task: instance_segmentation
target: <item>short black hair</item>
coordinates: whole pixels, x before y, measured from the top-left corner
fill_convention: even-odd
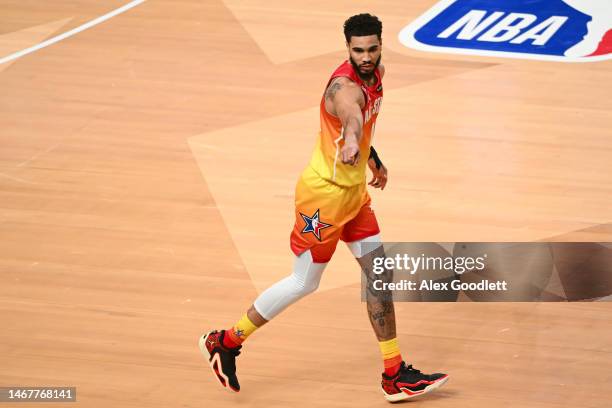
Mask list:
[[[352,16],[345,21],[344,26],[344,34],[347,42],[350,42],[351,36],[360,36],[377,35],[380,41],[382,33],[382,22],[375,16],[368,13],[363,13]]]

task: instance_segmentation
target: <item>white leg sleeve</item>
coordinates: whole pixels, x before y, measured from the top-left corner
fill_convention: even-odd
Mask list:
[[[293,274],[279,281],[261,293],[254,303],[254,306],[258,313],[266,320],[270,320],[277,315],[287,307],[306,295],[313,292],[318,288],[321,277],[327,263],[314,263],[309,249],[295,258]]]
[[[359,240],[346,243],[355,258],[361,258],[376,249],[382,245],[380,234],[378,234]],[[367,245],[363,245],[364,243],[368,243]]]

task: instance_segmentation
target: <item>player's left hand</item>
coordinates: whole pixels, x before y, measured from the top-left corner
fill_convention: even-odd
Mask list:
[[[377,168],[374,159],[370,158],[368,161],[368,165],[373,175],[372,179],[367,183],[375,188],[384,189],[387,183],[388,177],[388,172],[385,166],[381,162],[380,168]]]

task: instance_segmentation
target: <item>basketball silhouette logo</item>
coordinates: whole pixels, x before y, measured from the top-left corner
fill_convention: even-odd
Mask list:
[[[570,62],[600,61],[612,58],[612,8],[608,0],[442,0],[419,18],[402,29],[399,35],[400,42],[407,47],[423,51],[440,52],[460,54]]]

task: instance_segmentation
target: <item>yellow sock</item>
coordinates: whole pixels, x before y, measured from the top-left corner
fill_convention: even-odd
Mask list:
[[[397,338],[392,338],[394,339],[379,342],[379,345],[384,362],[385,372],[388,376],[394,376],[397,372],[399,370],[402,360],[398,343]]]
[[[244,314],[238,322],[231,329],[226,331],[227,336],[224,336],[223,342],[225,346],[230,347],[235,347],[243,343],[258,327],[248,318],[247,314]]]

